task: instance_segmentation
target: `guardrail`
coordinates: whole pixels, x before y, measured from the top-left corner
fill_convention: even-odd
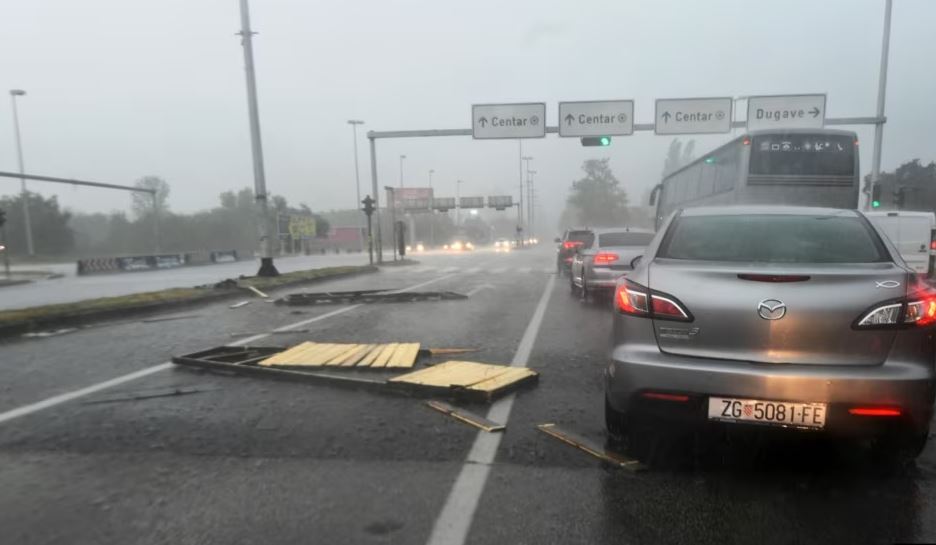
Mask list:
[[[76,271],[78,275],[84,275],[102,273],[131,272],[175,268],[186,266],[207,265],[216,263],[233,262],[238,261],[238,252],[234,250],[190,252],[171,254],[111,257],[80,259],[76,261]]]

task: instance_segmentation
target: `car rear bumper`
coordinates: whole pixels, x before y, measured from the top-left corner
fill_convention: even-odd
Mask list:
[[[934,390],[936,379],[933,367],[907,362],[889,362],[879,366],[817,366],[754,364],[678,356],[661,353],[655,345],[617,346],[605,371],[607,400],[613,409],[626,414],[653,414],[696,424],[706,423],[708,396],[716,396],[791,402],[820,402],[829,404],[825,431],[846,434],[865,434],[893,427],[898,422],[916,432],[927,430],[933,414]],[[854,416],[847,411],[856,406],[900,407],[902,415],[897,418]],[[670,401],[646,398],[644,394],[651,392],[686,395],[689,401]]]
[[[592,267],[587,271],[587,282],[589,289],[611,289],[615,288],[618,279],[627,274],[628,270],[616,270],[608,268]]]

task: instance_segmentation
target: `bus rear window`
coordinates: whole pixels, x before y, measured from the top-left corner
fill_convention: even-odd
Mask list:
[[[782,134],[754,136],[751,144],[750,173],[754,175],[813,176],[853,176],[855,172],[855,147],[853,137],[846,135],[837,135]]]

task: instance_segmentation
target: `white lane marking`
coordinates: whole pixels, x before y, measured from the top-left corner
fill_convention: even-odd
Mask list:
[[[480,432],[477,437],[435,523],[427,545],[464,545],[467,535],[503,434]],[[550,298],[555,284],[554,275],[549,280],[523,336],[511,364],[519,367],[526,366],[541,325]],[[512,394],[494,403],[487,414],[487,419],[506,424],[516,395]]]
[[[165,362],[160,364],[146,368],[80,389],[55,396],[24,406],[0,413],[0,424],[98,392],[131,381],[174,367],[171,362]],[[286,331],[348,312],[364,305],[359,304],[341,308],[328,313],[275,329],[274,331]],[[404,292],[448,279],[456,275],[452,274],[433,279],[397,290],[396,293]],[[252,336],[230,343],[229,346],[241,346],[271,336],[272,332]]]
[[[6,422],[51,407],[115,386],[170,368],[173,364],[167,362],[128,374],[124,375],[81,389],[51,397],[38,402],[0,413],[0,423]]]
[[[467,292],[466,295],[470,297],[479,292],[485,289],[493,289],[494,287],[493,285],[489,284],[482,284],[478,286]]]

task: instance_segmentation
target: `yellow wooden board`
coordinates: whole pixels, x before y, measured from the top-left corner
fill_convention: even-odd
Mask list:
[[[396,349],[399,345],[399,343],[390,343],[385,345],[377,358],[371,365],[372,368],[380,368],[385,367]]]
[[[389,379],[390,382],[409,384],[418,386],[441,387],[445,388],[458,387],[489,394],[524,380],[537,376],[536,372],[526,368],[462,361],[448,361],[435,366]]]
[[[373,346],[369,353],[360,360],[356,365],[356,367],[367,367],[371,366],[376,359],[382,352],[385,345],[379,344]]]
[[[410,368],[414,366],[420,347],[420,343],[400,343],[387,363],[386,367],[391,368]]]
[[[355,349],[348,354],[337,364],[344,367],[350,367],[355,365],[367,355],[376,345],[372,344],[364,344],[362,345],[357,345]]]

